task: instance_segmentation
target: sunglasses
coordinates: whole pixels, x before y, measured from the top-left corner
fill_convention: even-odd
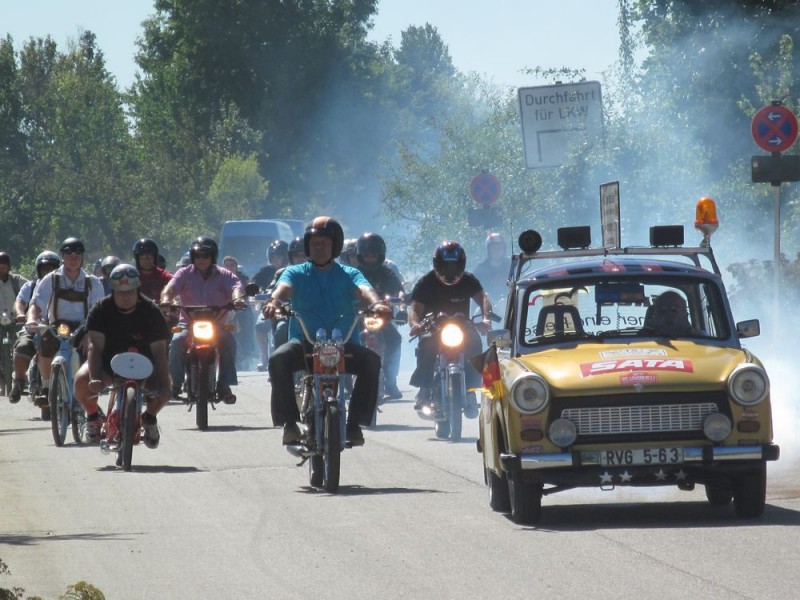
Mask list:
[[[195,252],[194,254],[194,258],[202,259],[206,259],[211,258],[211,254],[210,253],[200,252]]]
[[[128,278],[138,278],[138,271],[133,268],[128,268],[124,269],[116,270],[111,273],[110,278],[113,280],[120,280]]]
[[[84,253],[83,252],[68,250],[66,250],[61,252],[62,256],[72,256],[81,255]]]

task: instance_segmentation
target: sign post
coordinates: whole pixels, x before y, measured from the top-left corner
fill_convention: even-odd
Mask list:
[[[798,135],[798,123],[794,114],[779,101],[773,101],[771,105],[759,110],[754,117],[751,126],[751,133],[756,144],[763,149],[772,153],[771,157],[752,157],[752,181],[765,181],[759,169],[764,168],[772,171],[771,184],[774,188],[774,252],[773,297],[773,336],[777,339],[778,332],[779,300],[781,265],[780,260],[780,223],[781,193],[780,186],[783,181],[800,181],[800,173],[797,162],[783,161],[780,153],[794,145]]]
[[[468,224],[472,226],[484,227],[488,229],[499,225],[500,221],[497,214],[491,206],[499,199],[502,192],[502,187],[498,178],[485,170],[473,177],[470,183],[470,194],[473,200],[481,206],[481,208],[468,210]]]

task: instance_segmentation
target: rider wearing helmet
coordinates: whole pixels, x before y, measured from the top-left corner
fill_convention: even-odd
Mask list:
[[[508,289],[507,285],[510,260],[507,254],[507,247],[502,233],[488,233],[485,243],[486,249],[486,258],[475,267],[472,272],[481,282],[496,308],[498,303],[507,295]]]
[[[103,284],[105,294],[107,295],[111,293],[111,287],[109,279],[109,275],[114,268],[121,263],[120,259],[116,256],[110,255],[101,260],[101,274],[100,278]]]
[[[340,263],[349,266],[358,267],[356,256],[356,251],[357,239],[346,239],[343,243],[343,247],[339,259]]]
[[[34,335],[23,328],[18,334],[14,347],[13,385],[9,394],[10,403],[17,403],[20,399],[23,390],[25,386],[25,379],[29,364],[36,352]],[[48,250],[39,254],[35,261],[36,279],[25,283],[20,289],[14,303],[14,307],[17,323],[24,323],[26,319],[26,313],[36,285],[46,274],[55,270],[61,265],[61,260],[56,253]]]
[[[222,306],[232,302],[239,308],[244,306],[244,289],[238,277],[227,269],[216,264],[219,250],[216,241],[209,237],[200,236],[192,244],[189,251],[192,264],[177,271],[162,292],[160,300],[162,305],[170,305],[178,295],[183,305],[201,305]],[[236,396],[231,393],[230,386],[238,383],[235,365],[236,357],[236,342],[231,332],[220,328],[219,347],[220,360],[217,387],[217,397],[228,405],[236,402]],[[184,359],[186,353],[187,333],[185,329],[173,336],[169,346],[169,363],[172,380],[172,396],[177,398],[181,389],[185,372]],[[188,324],[188,316],[181,310],[181,321]]]
[[[172,275],[162,267],[158,266],[159,249],[155,241],[149,238],[141,238],[133,244],[132,253],[141,282],[140,293],[154,300],[158,300],[163,289],[171,279]]]
[[[427,313],[469,316],[470,298],[481,310],[484,318],[480,327],[484,332],[490,328],[491,303],[480,282],[475,276],[465,270],[466,253],[457,241],[444,241],[436,249],[433,256],[433,269],[421,277],[412,290],[408,322],[412,336],[422,333],[420,323]],[[437,339],[433,336],[419,338],[416,369],[410,379],[411,385],[420,388],[414,409],[419,410],[430,402],[434,371],[437,353]],[[480,335],[476,329],[471,329],[466,332],[464,356],[469,357],[478,356],[482,351]],[[466,388],[480,387],[480,375],[467,360],[465,370]],[[474,392],[468,392],[464,413],[467,418],[475,418],[477,414],[477,405]]]
[[[365,233],[357,239],[356,248],[356,258],[358,267],[372,286],[383,299],[389,296],[399,297],[404,293],[402,282],[394,272],[385,264],[386,254],[386,243],[378,233]],[[398,389],[396,380],[399,372],[402,339],[394,323],[390,321],[380,331],[384,341],[384,358],[385,392],[389,399],[402,399],[402,394]]]
[[[11,259],[8,253],[0,251],[0,313],[8,320],[6,325],[0,325],[0,336],[11,340],[12,344],[16,344],[16,324],[14,323],[16,298],[28,280],[15,273],[11,273]],[[11,372],[0,373],[2,394],[12,397],[13,387]],[[10,350],[4,348],[4,352],[10,352]]]
[[[268,359],[271,351],[288,341],[288,322],[284,320],[265,321],[262,314],[259,314],[255,326],[255,337],[260,356],[260,361],[256,369],[262,372],[267,370]],[[259,282],[259,287],[267,291],[271,291],[287,266],[300,264],[308,260],[304,248],[303,238],[297,237],[290,242],[287,249],[289,264],[278,269],[269,283],[263,287]],[[272,331],[272,344],[268,339],[268,331]]]
[[[261,290],[266,289],[272,282],[277,271],[285,267],[289,263],[288,250],[288,244],[283,240],[274,240],[269,246],[267,252],[267,257],[268,263],[258,271],[253,278],[253,282],[257,284]]]
[[[356,300],[373,307],[381,315],[390,318],[391,312],[361,273],[355,268],[337,263],[335,259],[342,252],[344,237],[341,225],[333,217],[322,216],[314,219],[305,230],[304,249],[310,260],[287,268],[280,277],[269,301],[262,310],[265,319],[271,319],[284,302],[292,300],[292,309],[302,317],[310,331],[315,332],[320,328],[329,332],[334,326],[343,332],[348,331],[355,317],[353,304]],[[284,427],[283,444],[293,444],[300,440],[301,436],[297,423],[300,417],[295,399],[293,373],[304,369],[310,346],[295,318],[289,324],[289,341],[275,350],[269,360],[269,372],[272,386],[271,409],[273,423]],[[350,402],[345,437],[352,445],[362,445],[364,440],[360,425],[370,425],[376,406],[380,366],[380,359],[375,353],[353,341],[345,343],[345,371],[357,375]]]
[[[149,298],[141,293],[141,283],[140,274],[134,266],[129,264],[119,264],[108,274],[112,292],[91,309],[86,322],[87,338],[87,361],[76,371],[74,385],[75,397],[87,413],[86,437],[92,444],[100,441],[103,421],[98,405],[97,398],[102,389],[113,384],[111,360],[117,354],[134,350],[151,360],[153,364],[153,372],[146,382],[147,390],[157,393],[155,397],[147,395],[147,407],[142,415],[143,437],[144,444],[149,448],[157,448],[160,438],[156,416],[169,399],[170,383],[167,356],[167,343],[170,337],[170,331],[158,306]]]
[[[71,237],[64,240],[60,247],[61,266],[43,277],[36,286],[27,313],[27,325],[34,329],[41,320],[51,325],[66,323],[74,331],[83,323],[90,309],[105,296],[103,286],[99,278],[86,274],[82,268],[85,249],[83,242],[79,238]],[[59,341],[47,330],[42,336],[38,359],[38,364],[43,384],[41,395],[34,400],[35,405],[42,407],[47,405],[52,359],[58,350]]]

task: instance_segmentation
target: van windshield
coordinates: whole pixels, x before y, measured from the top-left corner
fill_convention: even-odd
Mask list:
[[[254,236],[243,236],[227,237],[225,240],[225,246],[224,250],[225,254],[235,257],[241,266],[250,265],[255,265],[262,266],[266,264],[266,256],[268,247],[272,240],[259,235]],[[248,275],[253,275],[253,273],[248,273]]]

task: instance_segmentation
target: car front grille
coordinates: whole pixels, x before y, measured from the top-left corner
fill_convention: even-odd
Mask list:
[[[720,411],[714,401],[688,404],[661,404],[647,405],[582,407],[564,408],[561,412],[561,417],[568,419],[576,425],[579,436],[601,436],[619,434],[641,434],[661,432],[693,432],[702,431],[703,421],[708,415]]]

